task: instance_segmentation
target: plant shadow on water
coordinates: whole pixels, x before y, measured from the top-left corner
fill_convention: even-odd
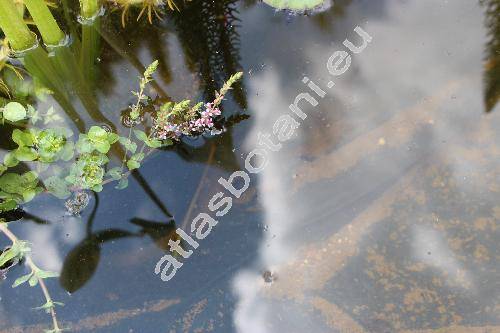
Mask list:
[[[264,218],[254,193],[241,199],[230,223],[210,236],[225,255],[212,255],[210,248],[201,250],[203,255],[189,263],[190,268],[165,285],[153,272],[155,262],[169,250],[169,240],[178,240],[177,227],[186,230],[197,209],[202,209],[217,184],[217,178],[242,168],[239,154],[236,149],[242,142],[250,115],[245,113],[250,99],[243,81],[237,81],[223,106],[223,117],[217,124],[222,130],[215,134],[204,133],[193,138],[185,137],[175,144],[157,147],[140,160],[141,168],[132,167],[125,173],[105,179],[129,187],[119,191],[106,183],[103,192],[78,189],[64,199],[75,217],[65,213],[64,202],[42,193],[31,202],[0,214],[13,232],[33,241],[33,257],[51,269],[60,271],[60,278],[45,281],[54,299],[63,301],[66,305],[57,309],[62,326],[77,331],[123,332],[127,328],[135,332],[157,332],[159,325],[146,319],[129,320],[140,315],[162,314],[161,325],[171,325],[171,331],[189,332],[192,319],[206,307],[205,288],[210,289],[217,305],[209,311],[206,331],[210,331],[210,320],[217,317],[221,332],[235,332],[231,317],[235,301],[227,290],[231,274],[252,263],[261,235],[260,224]],[[88,134],[95,125],[112,134],[118,134],[122,141],[110,140],[107,155],[114,164],[128,165],[127,154],[139,149],[131,147],[131,127],[142,128],[145,133],[151,133],[156,126],[150,120],[160,108],[170,102],[186,99],[213,101],[226,80],[242,69],[240,12],[263,11],[256,17],[270,21],[264,27],[276,28],[283,37],[289,25],[302,24],[305,16],[273,11],[256,1],[218,0],[214,1],[192,0],[180,6],[180,11],[163,12],[161,21],[153,17],[154,24],[149,24],[146,19],[136,20],[141,8],[129,7],[124,15],[107,7],[106,12],[91,19],[81,18],[77,2],[63,2],[52,11],[68,36],[60,46],[47,47],[41,42],[37,47],[15,55],[9,63],[17,67],[1,71],[0,102],[3,106],[9,99],[25,105],[32,104],[39,113],[40,122],[59,123],[73,130],[73,137]],[[10,289],[12,282],[24,273],[17,257],[0,265],[0,276],[8,279],[2,283],[2,299],[0,332],[36,332],[49,327],[46,316],[28,310],[39,304],[23,289]],[[486,47],[483,99],[486,112],[494,109],[499,97],[498,74],[498,1],[484,1],[490,38]],[[304,38],[334,35],[336,22],[345,17],[354,1],[340,0],[332,7],[307,18],[310,30],[299,37]],[[26,130],[33,126],[28,122],[6,122],[0,134],[0,147],[3,153],[17,149],[11,138],[15,129]],[[141,100],[129,93],[154,59],[159,59],[154,79],[145,84],[144,94],[152,97]],[[263,276],[266,283],[277,285],[291,276],[300,276],[303,272],[294,271],[286,277],[266,269]],[[325,154],[324,142],[320,142],[301,157],[314,161],[314,153]],[[15,170],[24,175],[34,168],[31,160],[19,160]],[[348,271],[339,275],[339,285],[351,278]],[[24,82],[16,75],[15,68],[23,68]],[[135,117],[129,116],[136,102],[140,106]],[[158,144],[149,138],[143,139],[145,147]],[[306,218],[311,225],[319,219],[312,214]],[[251,40],[252,47],[261,48],[260,40]],[[317,223],[322,232],[334,227]],[[292,58],[288,64],[296,65],[301,59]],[[298,237],[308,238],[307,234],[297,230]],[[253,54],[248,49],[243,57],[252,58]],[[130,185],[120,182],[130,176]],[[27,283],[36,283],[30,275]],[[335,290],[340,297],[350,298]],[[172,305],[180,305],[170,312]]]

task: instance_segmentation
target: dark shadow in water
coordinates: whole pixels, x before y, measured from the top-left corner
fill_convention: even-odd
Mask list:
[[[59,280],[64,289],[71,293],[76,291],[85,285],[93,275],[97,269],[100,259],[100,253],[102,244],[106,242],[122,238],[135,237],[139,237],[142,235],[118,229],[109,229],[96,232],[92,232],[93,223],[99,206],[99,196],[94,192],[95,204],[87,222],[86,231],[86,237],[69,252],[66,257],[64,262]]]

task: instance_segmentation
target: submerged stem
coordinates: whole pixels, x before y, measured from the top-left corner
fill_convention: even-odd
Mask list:
[[[48,7],[43,0],[24,0],[24,3],[28,9],[29,12],[41,34],[44,41],[46,45],[58,45],[63,40],[65,35],[60,28]]]
[[[11,0],[0,0],[0,27],[3,31],[13,49],[17,51],[20,51],[28,49],[34,45],[36,41],[34,36],[24,22],[22,16],[18,11],[13,1]]]
[[[43,293],[47,303],[52,303],[53,301],[48,290],[47,286],[42,278],[37,277],[38,283]],[[18,242],[19,240],[7,227],[5,222],[0,222],[0,231],[2,232],[14,243]],[[53,332],[59,332],[62,330],[59,326],[54,306],[49,309],[53,324]],[[29,266],[32,271],[36,271],[40,269],[35,265],[35,264],[29,255],[25,255],[26,260],[26,264]]]

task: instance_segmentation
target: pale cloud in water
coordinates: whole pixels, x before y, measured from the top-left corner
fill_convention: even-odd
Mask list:
[[[384,19],[358,23],[373,37],[373,41],[363,54],[354,56],[350,70],[338,79],[334,88],[327,91],[330,100],[321,102],[331,106],[333,96],[336,104],[354,104],[353,113],[345,112],[341,115],[351,131],[367,124],[359,122],[364,109],[379,114],[394,114],[418,103],[425,97],[433,95],[449,81],[465,79],[465,83],[458,92],[463,100],[446,106],[461,116],[482,108],[481,89],[481,65],[483,41],[477,40],[476,36],[485,34],[482,30],[482,14],[476,3],[471,3],[467,15],[463,15],[465,2],[449,2],[445,5],[427,1],[408,1],[403,4],[395,0],[386,2],[387,11]],[[296,253],[288,244],[287,230],[291,230],[298,223],[293,216],[301,216],[299,208],[287,204],[290,175],[282,165],[292,165],[298,161],[286,155],[287,142],[282,152],[270,156],[269,164],[259,177],[259,195],[264,212],[264,223],[269,225],[269,231],[264,233],[256,266],[271,269],[291,260]],[[247,139],[245,147],[249,150],[256,146],[257,132],[269,132],[272,122],[281,114],[287,111],[290,100],[284,98],[289,86],[299,87],[302,73],[297,73],[296,81],[284,87],[279,75],[271,69],[249,77],[249,107],[253,112],[253,128]],[[260,294],[266,286],[259,270],[243,269],[233,281],[234,291],[239,300],[234,315],[235,324],[238,333],[271,333],[267,327],[270,322],[280,328],[279,320],[264,310],[272,305]],[[454,273],[457,279],[462,279],[464,286],[473,286],[471,275],[461,267],[439,232],[422,228],[415,228],[412,233],[413,239],[412,245],[414,257],[443,272]],[[325,66],[326,60],[336,50],[343,49],[342,39],[333,45],[318,46],[312,41],[299,41],[311,66],[307,76],[324,88],[328,79]],[[444,136],[460,138],[461,129],[448,121],[431,129],[438,139]],[[442,159],[447,162],[453,161],[452,168],[457,172],[465,166],[444,151]],[[388,168],[391,159],[375,167]],[[300,143],[303,138],[300,134],[293,144]],[[350,39],[355,35],[350,32],[344,37]],[[430,249],[432,256],[428,255],[423,249]],[[307,119],[301,127],[308,126]],[[457,30],[465,25],[470,28]],[[457,19],[455,23],[445,19]],[[302,134],[303,128],[296,130]],[[422,22],[423,16],[428,21]],[[471,64],[471,59],[478,60]]]

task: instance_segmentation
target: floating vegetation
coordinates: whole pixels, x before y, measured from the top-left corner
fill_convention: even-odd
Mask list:
[[[322,6],[326,3],[331,2],[327,0],[264,0],[265,3],[277,9],[282,10],[287,9],[289,10],[302,12],[308,10],[312,10]]]
[[[71,194],[86,190],[100,192],[105,184],[114,181],[118,182],[117,188],[122,189],[127,186],[129,172],[139,168],[146,155],[152,150],[174,144],[172,139],[178,141],[182,135],[192,136],[201,135],[206,131],[214,129],[214,123],[221,113],[218,107],[233,84],[242,77],[242,72],[232,76],[217,94],[217,98],[211,103],[198,103],[192,108],[188,100],[177,103],[170,102],[163,105],[152,115],[153,128],[149,133],[130,127],[128,137],[122,137],[99,126],[93,126],[85,133],[80,133],[77,140],[73,139],[72,130],[62,127],[14,129],[11,136],[17,147],[6,154],[0,168],[0,197],[1,201],[0,212],[14,209],[17,205],[29,202],[39,193],[48,192],[61,199],[67,199]],[[140,79],[139,90],[134,93],[138,101],[130,107],[129,117],[133,120],[139,118],[144,102],[151,100],[144,92],[147,84],[151,82],[158,63],[156,60],[146,70]],[[24,121],[30,117],[38,117],[38,112],[31,106],[25,107],[17,102],[10,102],[0,110],[3,119],[14,123]],[[124,151],[122,165],[109,168],[110,159],[107,155],[115,144],[123,146]],[[35,170],[21,174],[6,172],[10,168],[16,167],[20,162],[33,164]],[[79,209],[69,207],[71,214],[79,214]],[[52,123],[45,118],[44,124]],[[203,104],[206,108],[201,111]],[[32,119],[33,124],[38,123]]]

